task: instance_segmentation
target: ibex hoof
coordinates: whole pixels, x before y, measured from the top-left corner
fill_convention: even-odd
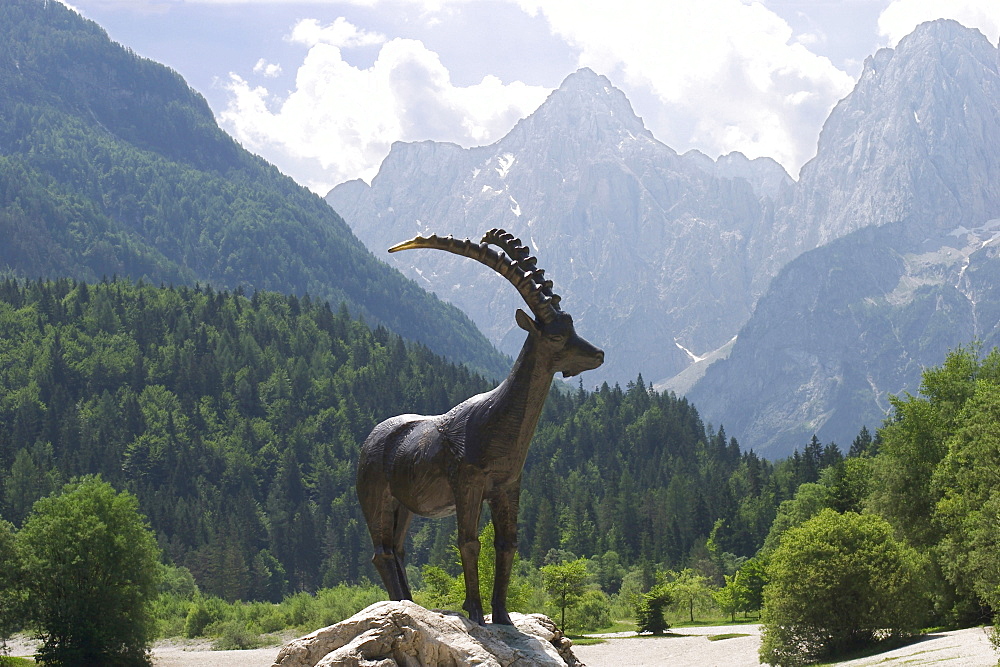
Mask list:
[[[509,615],[506,611],[497,611],[495,607],[491,619],[493,624],[508,625],[514,625]]]

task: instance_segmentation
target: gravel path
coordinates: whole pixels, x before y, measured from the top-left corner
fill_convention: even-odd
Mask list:
[[[158,667],[271,667],[280,649],[279,646],[248,650],[213,651],[209,646],[201,647],[171,643],[158,643],[153,650],[153,666]]]
[[[623,665],[630,667],[648,667],[666,665],[673,667],[757,667],[760,642],[759,625],[737,625],[672,629],[674,635],[660,638],[608,636],[606,644],[574,647],[574,654],[589,667],[612,667]],[[861,659],[838,663],[838,667],[851,667],[940,665],[944,664],[957,667],[997,667],[998,656],[981,627],[930,634],[907,646]],[[750,636],[708,641],[709,636],[731,633],[749,634]]]
[[[615,635],[605,635],[606,643],[588,646],[574,646],[574,653],[589,667],[648,667],[668,665],[672,667],[759,667],[757,655],[760,643],[759,625],[737,625],[673,629],[673,635],[659,638]],[[943,665],[959,667],[994,667],[998,665],[998,656],[981,628],[973,628],[931,634],[905,647],[858,660],[838,663],[838,667],[851,667]],[[243,651],[211,651],[210,644],[203,642],[174,640],[157,643],[153,651],[155,667],[270,667],[279,650],[279,646]],[[34,650],[32,644],[15,642],[11,646],[11,655],[30,655]],[[731,633],[750,635],[709,642],[708,636]]]
[[[667,665],[671,667],[756,667],[760,664],[756,655],[760,645],[759,625],[739,625],[733,626],[693,627],[671,630],[672,634],[662,637],[638,637],[631,633],[618,633],[614,635],[605,635],[606,643],[586,646],[573,646],[574,654],[589,667],[609,667],[619,665],[631,667],[649,667]],[[732,633],[749,635],[714,641],[709,641],[707,637]]]

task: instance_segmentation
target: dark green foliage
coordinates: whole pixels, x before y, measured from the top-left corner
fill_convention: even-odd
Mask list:
[[[673,602],[672,587],[665,583],[661,583],[655,586],[648,592],[643,595],[636,613],[637,628],[640,633],[649,632],[655,635],[663,635],[670,626],[665,618],[664,613]]]
[[[673,394],[656,392],[640,378],[623,389],[606,385],[592,393],[582,391],[549,396],[525,467],[521,507],[521,551],[538,567],[552,548],[590,557],[614,550],[623,565],[633,565],[646,558],[674,568],[686,566],[694,548],[704,545],[718,519],[724,519],[716,537],[718,550],[750,558],[763,542],[780,501],[791,496],[802,477],[789,463],[776,466],[750,452],[742,453],[735,440],[727,438],[724,429],[706,429],[693,405]]]
[[[204,592],[231,600],[252,597],[279,601],[285,592],[360,580],[367,572],[371,546],[352,491],[357,447],[377,420],[407,411],[436,413],[488,387],[485,381],[380,328],[374,330],[315,301],[260,292],[251,298],[209,290],[165,289],[119,281],[90,285],[65,280],[51,283],[0,281],[0,482],[3,515],[18,518],[56,480],[93,472],[136,494],[170,560],[191,570]]]
[[[736,611],[749,612],[756,612],[760,610],[763,604],[763,591],[766,581],[766,566],[763,560],[759,558],[753,558],[743,564],[733,578],[734,584],[738,592],[736,596],[737,604]]]
[[[20,585],[25,594],[25,621],[36,627],[43,643],[37,655],[45,665],[141,665],[150,663],[147,652],[155,630],[151,604],[158,593],[159,574],[159,550],[132,494],[115,492],[111,485],[92,476],[68,485],[59,494],[40,499],[16,537],[17,558],[23,574]]]
[[[55,282],[0,282],[0,512],[20,523],[33,502],[75,475],[96,474],[136,495],[169,562],[189,569],[205,596],[278,601],[286,594],[372,578],[370,544],[353,489],[358,447],[378,420],[401,413],[437,414],[490,386],[488,382],[379,327],[374,330],[316,300],[259,292],[250,297],[208,289],[157,288],[120,279],[91,285],[63,279]],[[680,569],[710,540],[715,555],[752,556],[764,539],[777,503],[791,495],[798,476],[790,463],[775,465],[744,452],[720,430],[709,432],[686,400],[652,391],[640,380],[627,386],[550,395],[525,470],[521,509],[521,557],[539,564],[553,548],[599,560],[596,575],[608,593],[617,590],[624,570],[644,559]],[[453,521],[415,520],[408,549],[411,565],[435,564],[455,576]]]
[[[969,592],[996,612],[1000,607],[1000,526],[996,520],[1000,511],[1000,401],[1000,385],[993,379],[978,378],[975,383],[975,393],[967,399],[956,419],[953,433],[947,442],[949,451],[934,473],[932,488],[939,499],[935,509],[935,520],[943,532],[937,550],[945,576],[960,590]]]
[[[924,371],[920,397],[909,395],[892,400],[896,412],[879,432],[879,453],[871,461],[871,494],[867,504],[887,519],[910,543],[933,556],[939,623],[981,623],[1000,608],[1000,597],[995,593],[1000,582],[1000,543],[994,523],[1000,494],[996,494],[996,461],[1000,458],[996,425],[999,413],[996,387],[1000,381],[1000,351],[995,349],[983,357],[977,345],[952,351],[941,366]]]
[[[586,589],[576,604],[567,610],[569,614],[567,623],[570,628],[586,632],[591,632],[611,626],[614,620],[612,613],[612,602],[610,597],[603,591],[597,588]]]
[[[244,149],[218,128],[207,103],[174,72],[111,42],[99,26],[83,19],[57,1],[5,0],[0,6],[0,240],[0,271],[26,277],[70,277],[90,281],[113,275],[173,284],[210,283],[218,289],[275,290],[347,303],[353,312],[496,376],[506,369],[502,358],[460,311],[439,301],[370,255],[341,218],[322,200]]]
[[[212,620],[212,617],[201,599],[191,605],[190,609],[185,619],[184,628],[184,635],[188,638],[194,638],[202,635],[205,629]]]
[[[874,437],[864,428],[851,446],[851,458],[834,461],[820,472],[815,482],[799,485],[793,499],[782,502],[760,555],[765,561],[784,551],[786,538],[833,511],[854,517],[856,512],[870,512],[877,520],[888,522],[903,551],[913,548],[927,564],[922,576],[933,605],[932,624],[958,626],[985,623],[1000,609],[1000,535],[995,521],[1000,504],[996,471],[1000,465],[1000,350],[983,355],[979,343],[950,351],[942,365],[924,370],[920,396],[891,397],[894,412]],[[809,654],[828,650],[833,640],[796,638],[788,628],[773,632],[782,646],[796,645]],[[866,642],[865,630],[856,619],[852,621],[857,641]],[[918,623],[919,603],[913,603],[908,624]],[[805,568],[788,577],[805,582]],[[851,548],[863,554],[864,545]],[[810,642],[818,642],[814,648],[805,647]]]

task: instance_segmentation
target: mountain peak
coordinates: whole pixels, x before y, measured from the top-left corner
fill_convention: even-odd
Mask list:
[[[606,76],[597,73],[587,67],[583,67],[567,76],[557,89],[565,94],[588,95],[610,95],[612,90],[617,90]]]
[[[515,136],[522,133],[533,134],[546,128],[559,128],[560,134],[602,142],[610,142],[616,145],[623,140],[641,138],[656,141],[641,120],[635,113],[625,94],[606,77],[588,68],[582,68],[566,77],[562,83],[535,112],[520,122],[511,134]]]
[[[987,69],[996,71],[996,49],[979,30],[966,27],[952,19],[938,19],[921,23],[909,34],[901,39],[895,49],[882,48],[875,55],[866,59],[859,87],[867,80],[888,74],[892,80],[899,80],[902,74],[905,78],[905,87],[934,85],[944,76],[961,76],[965,68],[959,60],[968,57]]]
[[[994,159],[993,137],[1000,136],[1000,77],[997,50],[983,34],[949,19],[922,23],[893,49],[882,49],[866,60],[864,70],[854,90],[835,107],[821,131],[817,156],[801,169],[798,218],[815,220],[805,234],[812,234],[810,245],[817,245],[865,226],[880,225],[916,216],[927,224],[964,224],[973,228],[993,215],[991,186],[1000,176],[1000,162]]]
[[[897,46],[897,50],[911,47],[915,44],[933,44],[938,46],[959,41],[967,41],[984,40],[988,43],[987,38],[977,29],[967,27],[952,19],[942,18],[921,23],[909,34],[902,38]]]

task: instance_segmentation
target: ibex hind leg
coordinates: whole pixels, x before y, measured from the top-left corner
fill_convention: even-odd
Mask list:
[[[409,526],[413,517],[413,513],[397,501],[393,512],[394,520],[393,551],[394,562],[404,595],[403,599],[412,600],[412,593],[409,586],[405,569],[405,542]]]
[[[484,612],[479,588],[478,567],[478,558],[480,551],[480,542],[478,536],[478,525],[481,513],[482,497],[481,487],[473,484],[453,485],[456,490],[456,514],[459,550],[463,569],[466,597],[463,606],[472,621],[480,625],[485,625]]]
[[[412,593],[409,587],[404,567],[405,554],[398,551],[392,538],[392,531],[386,531],[377,533],[372,529],[372,539],[374,547],[374,553],[372,561],[381,578],[390,598],[394,600],[412,600]],[[405,519],[405,523],[409,524],[409,519]]]
[[[396,554],[397,533],[401,533],[403,540],[409,523],[409,516],[401,516],[401,512],[410,513],[391,496],[387,485],[381,488],[371,488],[375,485],[366,485],[363,493],[359,493],[359,499],[371,538],[374,550],[372,561],[391,599],[396,600],[413,599],[402,565],[402,556]],[[362,487],[359,483],[359,492]]]
[[[517,548],[517,520],[520,490],[519,485],[514,488],[496,492],[488,500],[490,506],[495,535],[495,561],[493,594],[491,600],[493,624],[514,625],[507,610],[507,598],[513,563]]]

